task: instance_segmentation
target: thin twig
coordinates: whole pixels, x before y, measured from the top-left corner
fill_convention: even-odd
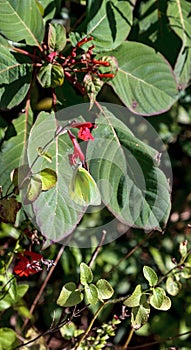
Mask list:
[[[128,335],[127,339],[125,343],[122,347],[121,350],[126,350],[131,340],[134,333],[134,328],[131,328],[131,329]]]
[[[105,239],[107,232],[108,231],[104,230],[103,229],[102,234],[100,241],[98,245],[95,249],[88,264],[89,267],[91,268],[101,248]]]
[[[85,338],[86,338],[93,326],[93,325],[99,314],[106,305],[111,304],[116,304],[116,303],[124,301],[127,298],[125,297],[120,297],[122,298],[110,300],[103,302],[97,310],[90,323],[87,329],[84,334],[83,334],[81,338],[74,348],[74,350],[77,350]]]

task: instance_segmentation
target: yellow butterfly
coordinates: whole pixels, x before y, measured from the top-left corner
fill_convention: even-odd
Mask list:
[[[70,194],[73,201],[78,204],[82,206],[94,205],[96,206],[101,204],[101,196],[97,185],[93,178],[87,170],[80,166],[74,171],[74,173],[70,187]]]

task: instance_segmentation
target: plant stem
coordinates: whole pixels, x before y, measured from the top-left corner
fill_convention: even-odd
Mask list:
[[[74,350],[77,350],[78,348],[86,337],[90,331],[97,317],[102,310],[106,303],[102,303],[96,312],[87,329],[76,346],[75,346]]]
[[[122,347],[121,350],[126,350],[131,340],[134,333],[134,328],[131,328],[130,333],[129,331],[128,337],[125,343]]]
[[[109,304],[113,304],[124,301],[127,297],[121,297],[121,298],[110,300],[107,301],[102,303],[96,312],[91,322],[90,323],[90,324],[85,332],[81,338],[76,346],[75,346],[73,350],[77,350],[90,331],[95,321],[99,314],[102,310],[104,307],[105,306]]]
[[[88,264],[89,267],[91,268],[101,248],[106,236],[107,232],[108,231],[103,230],[102,235],[100,241],[98,245],[95,249]]]

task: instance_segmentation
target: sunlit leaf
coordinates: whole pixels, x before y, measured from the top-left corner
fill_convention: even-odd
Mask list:
[[[80,280],[81,284],[85,285],[91,283],[93,279],[93,274],[91,268],[89,266],[82,262],[80,265]]]
[[[150,285],[151,287],[156,285],[158,281],[158,277],[156,273],[153,269],[148,266],[144,266],[143,268],[143,272],[144,276],[149,283],[149,287]]]
[[[176,279],[172,276],[168,276],[167,280],[166,281],[166,289],[168,293],[169,294],[173,296],[176,296],[180,291],[181,287],[181,283],[175,280]]]
[[[169,310],[171,306],[171,302],[170,298],[166,296],[165,290],[160,287],[158,287],[153,289],[153,293],[149,301],[152,306],[156,309],[163,311]]]
[[[98,290],[98,298],[101,300],[110,299],[112,296],[114,292],[114,291],[111,285],[107,280],[103,279],[99,279],[96,284],[96,286]]]
[[[17,343],[17,336],[13,329],[7,327],[4,327],[0,328],[0,345],[2,350],[10,349],[14,347]]]
[[[135,307],[140,305],[142,293],[142,288],[140,284],[138,285],[137,285],[135,289],[131,295],[124,301],[124,305],[126,305],[128,307]]]
[[[75,283],[73,282],[67,282],[63,287],[57,300],[57,304],[63,307],[69,307],[74,306],[80,303],[83,299],[83,295],[77,288]]]
[[[49,168],[44,168],[46,169],[41,170],[38,174],[42,183],[42,191],[45,191],[50,189],[55,186],[55,185],[57,181],[57,176],[55,171]]]
[[[87,303],[91,305],[95,305],[98,301],[98,291],[97,287],[94,284],[90,283],[92,284],[85,285],[85,296]]]

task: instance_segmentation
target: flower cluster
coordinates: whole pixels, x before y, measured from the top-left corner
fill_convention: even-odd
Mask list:
[[[44,259],[42,255],[37,253],[25,250],[21,253],[18,253],[17,257],[19,261],[18,262],[15,266],[13,272],[17,275],[21,277],[25,276],[26,277],[37,273],[41,271],[42,269],[43,263],[48,269],[55,264],[54,263],[53,261],[48,259]]]

